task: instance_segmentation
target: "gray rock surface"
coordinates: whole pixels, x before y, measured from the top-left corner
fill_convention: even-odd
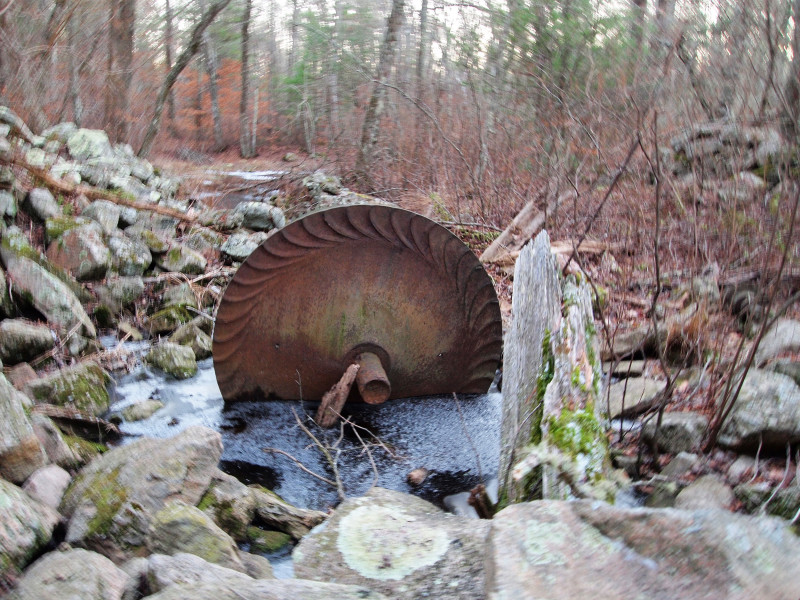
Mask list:
[[[242,231],[238,231],[231,234],[227,240],[220,246],[220,251],[235,261],[243,261],[259,246],[267,239],[267,234],[263,232],[256,232],[251,234]]]
[[[133,277],[118,277],[108,278],[104,284],[95,286],[95,291],[100,301],[111,308],[114,312],[118,312],[133,305],[138,298],[144,293],[144,283],[141,277],[135,276]]]
[[[754,359],[756,366],[760,367],[770,360],[785,352],[795,352],[800,350],[800,322],[792,319],[788,319],[784,318],[777,321],[765,334],[760,343]]]
[[[779,360],[773,362],[769,365],[768,369],[788,376],[800,387],[800,362],[789,360]]]
[[[120,231],[109,237],[107,244],[112,254],[112,265],[114,270],[121,276],[130,277],[137,276],[141,276],[144,272],[152,263],[152,255],[149,249],[145,243],[139,240],[130,238]]]
[[[62,513],[68,518],[67,541],[84,545],[119,559],[127,558],[145,546],[145,538],[154,515],[169,502],[179,500],[189,505],[196,505],[204,494],[216,469],[222,450],[220,433],[201,427],[191,427],[170,439],[142,439],[125,446],[116,448],[97,458],[80,471],[67,492],[61,505]]]
[[[14,483],[22,483],[36,470],[47,463],[47,455],[42,447],[26,414],[25,409],[30,403],[27,397],[12,386],[4,376],[0,373],[0,476]]]
[[[16,216],[17,212],[17,204],[14,195],[8,191],[4,190],[0,190],[0,217],[8,217],[12,218]]]
[[[72,478],[70,474],[62,468],[54,464],[50,464],[40,468],[31,475],[26,481],[22,487],[29,495],[50,508],[57,510],[64,494]]]
[[[191,275],[197,275],[205,272],[207,261],[200,253],[182,244],[175,244],[163,254],[156,257],[155,261],[157,265],[165,271],[170,272],[178,272]]]
[[[121,413],[125,421],[132,422],[146,419],[165,406],[162,401],[151,399],[147,399],[125,407]]]
[[[703,475],[679,492],[675,500],[674,508],[689,510],[718,509],[729,510],[734,499],[733,490],[716,475]]]
[[[21,319],[6,319],[0,322],[0,360],[7,365],[15,365],[22,362],[26,362],[43,354],[55,346],[54,336],[48,326]]]
[[[30,416],[34,432],[45,452],[50,462],[64,468],[73,468],[79,465],[79,458],[66,442],[60,430],[51,419],[41,414],[34,413]]]
[[[53,195],[47,188],[34,188],[27,193],[21,207],[32,217],[42,222],[49,218],[61,215],[63,211]]]
[[[741,501],[745,511],[758,514],[768,514],[790,520],[795,519],[800,509],[800,485],[796,480],[792,485],[783,486],[776,490],[769,482],[746,482],[736,486],[733,491],[737,499]]]
[[[761,441],[765,450],[775,450],[783,452],[787,443],[800,443],[800,389],[789,376],[757,369],[750,369],[745,378],[737,400],[719,435],[719,443],[724,446],[743,449],[756,449]]]
[[[692,412],[665,412],[659,429],[657,442],[658,448],[662,451],[674,454],[682,452],[691,452],[698,449],[704,438],[708,424],[708,418],[704,415]],[[656,418],[652,418],[643,426],[642,435],[645,440],[651,443],[654,439],[656,430]]]
[[[156,594],[148,596],[148,600],[285,600],[385,600],[386,596],[362,587],[319,582],[287,579],[288,580],[254,580],[250,582],[237,582],[236,588],[222,583],[209,583],[178,585],[171,586]]]
[[[29,397],[37,402],[42,402],[75,409],[96,416],[102,415],[109,408],[109,394],[106,386],[110,381],[110,376],[95,362],[84,362],[52,373],[28,382],[24,385],[24,391]]]
[[[211,518],[198,508],[178,501],[172,501],[154,515],[153,515],[145,543],[151,552],[171,555],[179,553],[193,554],[209,562],[244,573],[246,571],[239,557],[235,541],[228,534],[215,524]]]
[[[492,522],[487,563],[487,596],[490,600],[509,599],[570,599],[602,598],[606,600],[645,598],[652,600],[673,600],[677,598],[743,600],[762,598],[792,600],[800,596],[800,541],[780,520],[751,518],[716,510],[686,511],[671,509],[623,509],[597,502],[561,502],[545,501],[511,506],[497,514]]]
[[[117,229],[120,217],[121,207],[118,205],[106,200],[95,200],[86,208],[82,211],[81,216],[90,218],[99,224],[106,236],[110,235]]]
[[[201,330],[197,324],[191,322],[179,327],[170,337],[168,341],[190,347],[192,350],[196,359],[201,360],[212,355],[212,340],[210,336]]]
[[[17,486],[0,479],[0,541],[0,582],[13,576],[27,564],[29,560],[51,540],[52,533],[59,520],[58,512],[35,500]]]
[[[96,224],[75,227],[68,230],[48,246],[46,254],[49,260],[72,275],[77,281],[94,281],[103,279],[111,265],[111,252],[103,240],[102,234]]]
[[[475,599],[484,597],[484,552],[489,523],[446,514],[430,504],[413,496],[374,487],[366,496],[348,500],[341,504],[323,528],[318,528],[302,539],[293,554],[295,575],[300,578],[360,585],[395,598],[446,598]]]
[[[200,505],[205,513],[222,529],[238,541],[246,539],[248,527],[252,522],[256,512],[256,500],[254,491],[234,477],[218,470],[213,477],[210,487],[201,501]]]
[[[105,158],[112,158],[114,153],[106,133],[101,130],[78,129],[67,136],[67,143],[70,155],[77,160]]]
[[[665,387],[665,382],[645,377],[633,377],[610,384],[608,400],[609,418],[627,417],[641,414],[651,408],[659,399]]]
[[[280,228],[284,226],[286,221],[283,213],[280,208],[271,205],[263,202],[241,202],[233,210],[233,217],[237,219],[237,215],[241,215],[242,222],[242,226],[246,228],[258,231],[268,231],[272,229]]]
[[[299,508],[291,505],[280,499],[277,495],[258,486],[251,486],[256,505],[256,513],[260,522],[271,529],[287,533],[293,538],[297,540],[308,534],[311,529],[324,521],[329,515],[320,511]]]
[[[42,557],[27,569],[16,590],[10,595],[9,600],[40,600],[47,599],[70,600],[121,600],[130,583],[128,575],[107,558],[95,553],[80,549],[72,549],[62,552],[51,552]]]
[[[77,326],[78,333],[92,338],[96,337],[95,329],[79,300],[67,285],[32,259],[18,254],[7,246],[5,236],[0,248],[0,254],[6,266],[8,276],[13,280],[17,293],[29,299],[32,305],[52,324],[57,327],[63,335]]]
[[[222,584],[236,588],[241,583],[254,580],[249,575],[207,561],[193,554],[187,553],[178,553],[170,556],[156,553],[147,558],[147,580],[151,593],[155,593],[177,584],[193,584],[197,583]]]
[[[185,379],[194,376],[197,372],[198,368],[195,356],[191,347],[177,344],[170,342],[163,342],[152,348],[145,357],[146,362],[179,379]]]

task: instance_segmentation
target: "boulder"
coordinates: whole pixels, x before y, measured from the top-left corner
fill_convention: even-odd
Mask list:
[[[735,497],[741,502],[745,511],[752,513],[764,513],[790,520],[796,519],[800,506],[800,485],[796,482],[792,485],[781,487],[776,491],[769,482],[748,482],[735,486],[734,491]]]
[[[95,159],[104,158],[112,158],[114,153],[106,133],[101,130],[78,129],[69,134],[66,141],[70,155],[77,160]]]
[[[222,450],[221,436],[215,431],[201,427],[192,427],[169,439],[141,439],[125,446],[115,448],[95,459],[80,471],[67,491],[61,505],[62,513],[69,519],[66,538],[69,543],[78,543],[89,548],[94,548],[118,560],[128,558],[145,547],[145,539],[154,515],[172,501],[182,501],[191,506],[198,504],[208,487],[215,472]]]
[[[80,216],[78,217],[64,215],[48,218],[45,222],[45,235],[46,241],[51,242],[55,241],[68,231],[77,227],[93,225],[100,233],[101,231],[97,223],[88,218]]]
[[[280,228],[284,226],[286,222],[285,217],[281,209],[266,203],[260,202],[241,202],[233,209],[234,215],[241,215],[242,221],[242,227],[257,231],[267,231]]]
[[[126,407],[120,412],[124,420],[128,422],[133,422],[147,419],[164,406],[163,402],[151,399],[147,399]]]
[[[69,286],[33,259],[18,253],[8,245],[8,236],[4,236],[0,245],[0,254],[6,266],[8,276],[13,282],[16,293],[23,297],[51,323],[57,327],[60,333],[65,334],[76,328],[78,333],[92,338],[96,337],[96,331],[78,298]]]
[[[267,234],[263,232],[256,232],[251,234],[241,231],[237,231],[230,235],[228,239],[221,245],[220,251],[234,261],[243,261],[259,246],[268,238]]]
[[[237,229],[242,227],[242,214],[226,209],[219,209],[204,212],[200,214],[199,221],[203,226],[210,227],[218,231],[228,231]]]
[[[46,254],[49,260],[72,275],[77,281],[94,281],[103,279],[111,264],[111,252],[103,240],[102,233],[96,224],[79,226],[68,230],[48,246]]]
[[[658,433],[658,437],[655,441],[656,423],[656,417],[649,420],[643,427],[642,436],[648,442],[656,441],[658,447],[661,451],[676,454],[683,452],[691,452],[699,447],[703,440],[708,426],[708,418],[704,415],[692,412],[664,412]]]
[[[211,337],[200,329],[197,324],[192,323],[188,323],[181,326],[169,337],[169,341],[178,344],[186,346],[191,348],[197,360],[201,360],[212,355],[212,341]]]
[[[774,362],[769,365],[768,369],[788,376],[800,387],[800,362],[789,360],[779,360]]]
[[[170,286],[164,291],[161,302],[163,307],[176,306],[180,306],[191,307],[196,309],[200,309],[198,299],[191,285],[187,283]]]
[[[784,451],[787,444],[795,444],[800,442],[800,389],[790,377],[778,373],[756,369],[750,369],[745,376],[739,395],[719,435],[718,441],[721,445],[737,449],[748,449],[755,450],[761,444],[765,451]]]
[[[193,554],[187,553],[177,553],[173,555],[153,554],[147,559],[147,581],[150,592],[155,593],[177,584],[211,583],[218,584],[222,583],[235,588],[241,583],[253,580],[250,576],[241,572],[209,562]]]
[[[753,518],[718,510],[686,511],[669,509],[621,508],[590,501],[568,502],[544,501],[511,506],[494,516],[489,540],[487,562],[487,597],[491,600],[557,598],[563,600],[595,598],[627,600],[631,598],[647,598],[651,600],[673,600],[677,598],[725,598],[729,600],[748,600],[752,598],[792,599],[800,597],[800,541],[779,519]]]
[[[125,234],[131,238],[136,239],[144,243],[150,250],[152,254],[159,254],[167,252],[171,246],[171,241],[165,234],[161,234],[145,228],[141,223],[137,223],[128,227],[124,230]]]
[[[484,551],[490,522],[449,515],[417,497],[374,487],[364,497],[347,500],[339,506],[324,527],[315,529],[300,541],[293,553],[295,575],[300,578],[358,585],[381,592],[393,598],[484,598]]]
[[[23,319],[5,319],[0,324],[0,360],[7,365],[14,365],[34,359],[45,353],[54,347],[55,343],[53,334],[48,326],[34,323]]]
[[[30,496],[54,510],[58,509],[64,493],[72,479],[71,475],[61,467],[51,464],[40,468],[31,475],[22,487]]]
[[[256,512],[259,522],[272,529],[286,533],[296,540],[301,539],[310,532],[312,528],[322,523],[328,516],[325,512],[298,508],[285,502],[273,492],[258,486],[251,486],[256,505]]]
[[[207,261],[201,254],[181,244],[175,244],[167,251],[162,255],[157,257],[155,261],[157,265],[165,271],[170,272],[178,272],[190,275],[197,275],[205,272]]]
[[[17,213],[17,203],[13,194],[5,190],[0,190],[0,218],[5,217],[14,218]]]
[[[0,479],[0,548],[0,591],[5,582],[14,577],[28,562],[32,557],[49,543],[54,529],[60,519],[57,512],[34,499],[17,486]],[[38,598],[47,598],[50,596],[41,596]]]
[[[777,321],[765,334],[762,338],[756,353],[754,360],[756,366],[761,367],[770,360],[786,352],[797,352],[800,348],[800,321],[784,318]]]
[[[7,281],[5,272],[1,266],[0,269],[0,318],[14,316],[15,312],[11,298],[9,294]]]
[[[610,385],[609,391],[608,406],[609,412],[608,417],[612,419],[639,415],[653,407],[660,398],[665,386],[665,382],[645,377],[633,377],[618,381]]]
[[[185,600],[189,597],[193,600],[285,600],[289,599],[300,600],[386,600],[385,596],[368,589],[356,586],[288,579],[284,580],[257,580],[248,581],[238,581],[234,587],[223,582],[215,583],[179,584],[173,585],[154,595],[148,596],[148,600]]]
[[[98,416],[102,415],[109,408],[109,394],[106,387],[110,380],[110,376],[95,362],[84,362],[71,367],[65,368],[27,383],[24,388],[25,393],[33,400],[40,403],[47,403],[72,408],[82,412]]]
[[[733,490],[717,476],[709,474],[700,477],[679,492],[675,500],[675,508],[687,510],[718,509],[729,510],[734,500]]]
[[[234,477],[218,470],[214,476],[208,490],[198,506],[202,510],[224,531],[238,541],[246,540],[248,527],[253,520],[256,512],[256,501],[253,490]]]
[[[169,503],[152,517],[145,543],[151,552],[165,554],[187,553],[196,555],[208,562],[244,573],[245,569],[239,558],[235,541],[213,522],[211,518],[198,508],[178,501]]]
[[[76,454],[66,441],[61,431],[49,417],[34,412],[30,417],[34,432],[43,448],[50,462],[54,463],[62,468],[69,469],[76,467],[80,464],[80,460]]]
[[[47,463],[47,456],[26,414],[25,409],[30,403],[26,396],[14,388],[2,374],[0,374],[0,476],[14,483],[22,483],[35,471]]]
[[[688,452],[682,451],[674,456],[666,466],[662,469],[661,474],[666,477],[672,479],[680,479],[690,473],[691,469],[698,463],[699,455]]]
[[[184,306],[180,305],[171,305],[149,316],[148,323],[148,327],[151,335],[153,336],[172,332],[182,325],[192,320],[192,316]]]
[[[117,229],[121,210],[120,206],[107,200],[95,200],[86,208],[82,211],[81,215],[91,219],[98,223],[105,235],[109,236]]]
[[[29,363],[19,363],[6,371],[6,375],[10,383],[17,389],[21,391],[26,383],[39,377],[35,370],[31,367]]]
[[[129,237],[121,232],[115,232],[108,240],[108,246],[112,256],[112,267],[119,275],[128,277],[141,276],[144,272],[152,263],[152,256],[150,250],[143,242]]]
[[[111,561],[99,554],[81,549],[71,549],[63,552],[52,552],[45,555],[28,568],[8,600],[40,600],[44,599],[73,600],[122,600],[124,594],[130,587],[130,577]]]
[[[193,227],[184,240],[186,246],[204,255],[218,250],[224,241],[223,236],[211,229],[203,227]]]
[[[59,216],[63,213],[62,209],[51,192],[45,188],[34,188],[29,191],[22,204],[23,209],[33,218],[41,222],[45,222],[49,218]]]
[[[141,277],[135,276],[133,277],[115,277],[106,279],[104,284],[95,286],[94,290],[99,300],[110,308],[116,313],[120,312],[122,309],[131,307],[144,292],[144,283]]]
[[[152,348],[144,358],[146,362],[160,369],[166,373],[178,379],[186,379],[194,376],[197,372],[198,368],[195,356],[193,350],[188,346],[184,346],[170,342],[163,342]]]

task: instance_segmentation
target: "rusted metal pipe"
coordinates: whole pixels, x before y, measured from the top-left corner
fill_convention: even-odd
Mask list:
[[[386,401],[389,397],[391,393],[391,386],[380,359],[377,355],[370,352],[363,352],[356,359],[359,369],[355,379],[358,386],[359,392],[364,402],[371,404],[380,404]]]

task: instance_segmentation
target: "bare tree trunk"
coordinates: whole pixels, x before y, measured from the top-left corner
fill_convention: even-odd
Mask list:
[[[196,70],[196,81],[195,108],[194,112],[195,132],[195,139],[198,143],[204,139],[203,125],[203,69],[199,58]]]
[[[79,89],[80,73],[79,66],[76,55],[76,41],[77,33],[74,15],[70,17],[68,24],[68,42],[69,46],[68,50],[69,72],[69,94],[72,107],[73,120],[78,127],[81,127],[83,116],[83,106]]]
[[[368,172],[372,165],[379,131],[380,119],[385,109],[386,84],[389,79],[395,56],[398,34],[404,18],[404,0],[392,0],[392,9],[387,22],[386,34],[381,48],[378,67],[375,79],[375,83],[363,124],[361,141],[355,167],[356,177],[368,186],[372,187],[372,179]]]
[[[797,143],[798,127],[798,119],[800,119],[800,28],[797,24],[800,20],[800,0],[793,0],[793,17],[795,23],[792,38],[792,46],[793,56],[784,90],[784,98],[782,116],[782,124],[784,132],[791,143]]]
[[[133,72],[133,43],[135,20],[135,0],[111,0],[109,40],[108,71],[106,81],[106,96],[105,103],[106,109],[105,128],[111,140],[119,142],[127,139],[129,127],[128,117],[131,85]]]
[[[240,153],[243,158],[251,158],[256,156],[254,137],[251,133],[249,106],[250,102],[250,82],[251,78],[249,56],[249,28],[252,6],[252,0],[245,0],[245,6],[242,20],[241,39],[241,94],[239,118],[240,122]]]
[[[154,108],[153,116],[137,155],[142,158],[148,155],[160,127],[164,106],[168,95],[178,77],[188,64],[192,57],[199,51],[203,33],[217,15],[229,4],[230,0],[216,0],[204,13],[201,18],[192,30],[189,42],[168,73],[159,91]]]
[[[643,48],[644,30],[645,32],[647,9],[647,0],[631,0],[633,5],[632,37],[634,41],[634,48],[639,51]],[[635,61],[640,58],[638,51],[635,58]]]
[[[219,104],[218,77],[218,63],[216,49],[210,37],[208,30],[203,33],[202,40],[202,52],[205,68],[209,78],[209,93],[211,108],[213,139],[214,140],[212,149],[215,153],[224,150],[225,145],[223,137],[221,112]],[[202,0],[200,4],[202,10],[206,10],[206,1]]]
[[[291,47],[289,61],[289,70],[290,74],[293,73],[295,67],[299,56],[299,27],[300,13],[299,0],[292,0],[291,42]]]
[[[165,0],[165,36],[164,40],[165,58],[165,62],[167,69],[167,73],[172,68],[173,62],[173,45],[174,41],[173,24],[173,15],[171,6],[169,0]],[[175,133],[175,121],[176,117],[175,108],[175,99],[173,90],[170,88],[167,99],[167,109],[168,127],[172,133]]]

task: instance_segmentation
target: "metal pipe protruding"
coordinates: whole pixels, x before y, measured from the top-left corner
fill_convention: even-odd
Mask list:
[[[359,369],[356,377],[356,381],[360,395],[365,402],[371,404],[379,404],[384,402],[389,398],[391,391],[391,386],[380,359],[377,355],[369,352],[363,352],[355,359],[359,365]]]

